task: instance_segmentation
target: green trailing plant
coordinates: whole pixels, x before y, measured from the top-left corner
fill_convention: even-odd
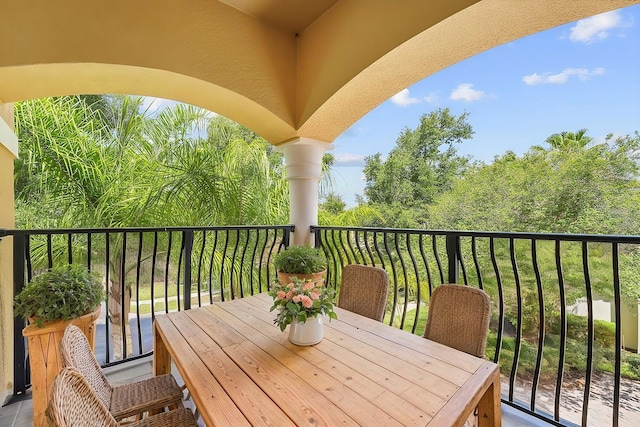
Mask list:
[[[83,267],[75,265],[66,265],[53,268],[34,277],[14,299],[14,312],[16,316],[28,317],[33,318],[37,327],[43,327],[45,322],[49,322],[57,320],[68,320],[82,316],[96,307],[104,300],[105,292],[100,278]]]
[[[287,273],[300,274],[308,274],[320,272],[327,268],[327,260],[324,254],[318,249],[308,246],[290,246],[285,249],[274,256],[273,263],[276,270]]]

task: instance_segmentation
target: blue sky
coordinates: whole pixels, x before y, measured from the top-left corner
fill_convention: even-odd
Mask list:
[[[418,125],[420,117],[438,108],[448,107],[455,116],[468,111],[468,119],[475,133],[472,139],[456,146],[460,155],[470,155],[472,159],[490,163],[494,157],[510,150],[520,155],[534,145],[543,145],[547,137],[557,132],[588,129],[587,135],[602,142],[607,134],[626,135],[640,129],[640,6],[633,6],[581,20],[507,43],[453,65],[405,89],[367,114],[335,140],[333,153],[335,157],[334,189],[350,207],[355,206],[355,194],[363,194],[364,184],[362,170],[365,156],[379,152],[384,156],[394,147],[397,137],[405,127],[413,129]]]

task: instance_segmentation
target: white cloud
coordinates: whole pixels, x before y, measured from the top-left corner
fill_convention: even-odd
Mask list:
[[[420,102],[420,99],[410,96],[410,90],[405,88],[401,91],[395,95],[390,98],[393,103],[403,107],[418,103]]]
[[[605,74],[605,68],[599,67],[590,71],[585,68],[565,68],[562,72],[555,74],[549,72],[541,74],[535,73],[523,77],[522,80],[528,85],[551,84],[564,84],[573,76],[582,81],[590,80],[594,76]]]
[[[477,101],[487,96],[484,91],[478,90],[473,89],[473,84],[467,83],[461,83],[456,89],[452,90],[450,97],[451,100],[462,101],[470,102]]]
[[[611,11],[580,20],[571,29],[570,40],[585,43],[589,43],[609,37],[610,30],[622,27],[626,25],[623,21],[618,11]]]
[[[361,155],[349,153],[339,154],[335,155],[335,161],[334,166],[350,167],[360,167],[364,166],[364,155]]]

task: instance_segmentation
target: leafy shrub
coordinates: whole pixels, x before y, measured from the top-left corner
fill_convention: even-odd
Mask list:
[[[84,267],[73,265],[64,265],[66,266],[55,267],[48,271],[34,277],[14,299],[15,316],[35,317],[35,322],[39,327],[43,327],[45,322],[60,320],[67,320],[80,317],[96,307],[103,301],[105,294],[103,286],[99,277],[91,273]]]
[[[615,344],[615,323],[599,320],[594,320],[594,343],[599,346],[607,348],[612,348]],[[567,316],[567,337],[579,341],[586,342],[588,338],[588,321],[587,317],[569,314]],[[560,335],[560,320],[552,323],[553,326],[548,330],[550,334]]]
[[[285,249],[274,256],[273,263],[276,270],[287,273],[302,274],[309,274],[319,272],[325,270],[327,266],[327,261],[325,255],[318,249],[308,246],[290,246]]]

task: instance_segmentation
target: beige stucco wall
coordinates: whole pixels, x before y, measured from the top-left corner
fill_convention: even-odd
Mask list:
[[[0,372],[0,404],[5,402],[13,392],[13,306],[12,301],[13,291],[12,268],[12,238],[3,238],[0,242]],[[3,207],[0,211],[0,228],[9,229],[14,228],[14,195],[13,180],[14,162],[17,152],[17,139],[13,131],[13,104],[6,104],[0,103],[0,142],[0,197]]]

